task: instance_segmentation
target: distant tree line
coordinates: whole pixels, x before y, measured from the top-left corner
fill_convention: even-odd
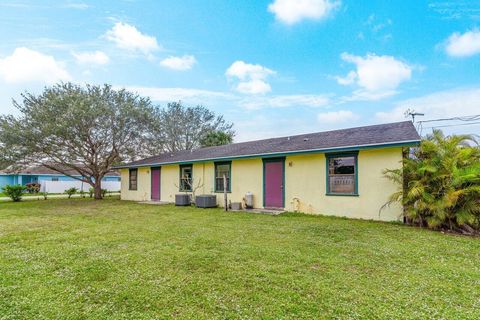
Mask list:
[[[101,179],[117,164],[162,153],[196,149],[202,147],[231,143],[235,134],[233,124],[203,106],[188,107],[179,102],[171,102],[164,108],[153,104],[150,99],[123,89],[117,90],[108,85],[90,85],[82,86],[70,83],[61,83],[44,89],[41,94],[23,93],[21,101],[12,101],[19,112],[18,116],[8,115],[0,117],[0,167],[14,169],[27,166],[41,165],[91,185],[96,199],[102,198]],[[71,170],[77,173],[82,177],[72,176]]]

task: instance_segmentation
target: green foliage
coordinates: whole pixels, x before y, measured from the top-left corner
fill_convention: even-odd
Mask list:
[[[82,189],[79,191],[78,192],[81,198],[85,198],[86,196],[86,192]]]
[[[92,188],[89,188],[88,194],[89,192],[89,197],[92,198],[94,194],[94,188],[90,187]]]
[[[158,110],[156,117],[158,120],[153,122],[159,126],[154,129],[154,142],[149,147],[152,151],[149,153],[175,152],[175,151],[196,149],[200,147],[202,139],[208,134],[212,132],[220,132],[224,133],[228,136],[233,137],[235,133],[232,128],[233,124],[226,121],[222,116],[218,116],[213,112],[202,106],[191,107],[187,107],[179,102],[168,103],[165,109]]]
[[[229,144],[233,142],[233,133],[229,132],[217,131],[212,131],[208,133],[200,140],[201,147],[206,147],[224,145]]]
[[[66,190],[65,191],[65,192],[68,196],[68,198],[72,198],[70,197],[78,192],[78,189],[74,187],[73,187],[71,188],[70,188]]]
[[[41,192],[39,193],[42,197],[43,195],[44,200],[47,200],[48,196],[48,192]]]
[[[108,191],[107,189],[101,189],[102,198],[103,198],[107,195]]]
[[[2,188],[3,192],[15,202],[21,201],[23,193],[26,191],[26,187],[22,185],[7,185]]]
[[[293,319],[387,319],[480,319],[479,261],[480,242],[478,238],[452,236],[397,224],[297,214],[287,214],[274,217],[260,214],[228,213],[220,209],[198,209],[191,207],[160,206],[108,199],[100,202],[87,199],[56,200],[0,204],[0,318],[5,319]]]
[[[26,93],[22,94],[22,101],[14,101],[14,105],[18,110],[18,116],[0,116],[0,164],[18,167],[35,164],[39,164],[63,174],[71,175],[73,171],[81,177],[77,179],[93,186],[97,185],[114,164],[149,155],[146,151],[151,142],[153,127],[158,128],[153,122],[158,120],[157,111],[148,98],[144,98],[123,89],[117,90],[108,85],[99,86],[93,85],[82,86],[70,83],[62,83],[45,89],[41,94]]]
[[[386,177],[398,184],[401,188],[390,197],[389,203],[396,202],[403,204],[408,221],[414,224],[437,229],[461,230],[470,232],[474,229],[480,230],[480,149],[474,137],[466,135],[454,135],[445,137],[441,131],[437,130],[432,134],[422,141],[420,147],[414,150],[413,154],[403,159],[403,170],[385,170]]]

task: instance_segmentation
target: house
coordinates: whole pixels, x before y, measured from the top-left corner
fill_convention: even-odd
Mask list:
[[[383,170],[387,168],[393,169],[402,167],[401,161],[408,148],[419,144],[421,139],[411,121],[400,122],[276,138],[163,154],[116,167],[121,170],[121,200],[146,201],[148,200],[174,202],[175,194],[192,191],[192,185],[198,188],[196,194],[217,194],[217,204],[222,207],[223,197],[223,174],[228,178],[227,189],[229,202],[241,202],[247,192],[254,193],[254,208],[279,208],[291,211],[390,221],[400,219],[402,211],[401,206],[391,206],[380,212],[380,208],[387,202],[389,196],[399,187],[383,176]]]
[[[33,166],[18,171],[14,171],[4,170],[0,171],[0,188],[2,188],[6,185],[14,185],[18,184],[25,185],[28,183],[38,183],[43,185],[45,181],[79,181],[73,178],[74,177],[81,177],[76,171],[72,170],[67,171],[72,177],[63,174],[61,174],[54,170],[41,166]],[[120,176],[118,172],[112,171],[101,180],[104,181],[120,181]]]

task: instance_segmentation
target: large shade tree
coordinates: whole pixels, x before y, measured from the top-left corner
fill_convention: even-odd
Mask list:
[[[152,150],[151,153],[171,152],[196,149],[205,146],[225,144],[231,143],[235,134],[232,123],[227,122],[221,115],[217,115],[205,107],[201,106],[191,107],[184,106],[181,102],[174,102],[169,104],[163,109],[159,109],[157,114],[158,120],[155,122],[162,125],[157,128],[155,136],[157,143],[153,146],[158,150]]]
[[[81,176],[75,178],[91,185],[94,189],[95,199],[101,199],[101,180],[111,169],[113,164],[148,155],[148,147],[152,142],[152,127],[159,128],[154,122],[158,120],[158,110],[151,104],[150,100],[124,90],[115,90],[110,85],[97,86],[91,85],[81,86],[70,83],[63,83],[45,89],[42,94],[23,93],[21,102],[14,101],[14,106],[20,111],[18,116],[1,116],[0,121],[0,161],[4,166],[8,165],[12,168],[34,165],[41,165],[71,177],[72,170]]]

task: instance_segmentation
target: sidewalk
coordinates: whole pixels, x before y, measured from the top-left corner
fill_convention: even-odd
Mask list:
[[[44,200],[44,197],[41,195],[26,195],[22,197],[22,201],[40,200]],[[48,195],[46,200],[51,199],[57,199],[68,198],[68,195],[64,194],[58,194],[54,195]],[[120,193],[111,193],[106,196],[106,198],[107,198],[120,195]],[[7,197],[0,197],[0,201],[11,201],[11,198]],[[79,194],[75,194],[70,197],[72,198],[79,198],[82,196]],[[89,198],[88,194],[87,196],[86,194],[86,198]]]

